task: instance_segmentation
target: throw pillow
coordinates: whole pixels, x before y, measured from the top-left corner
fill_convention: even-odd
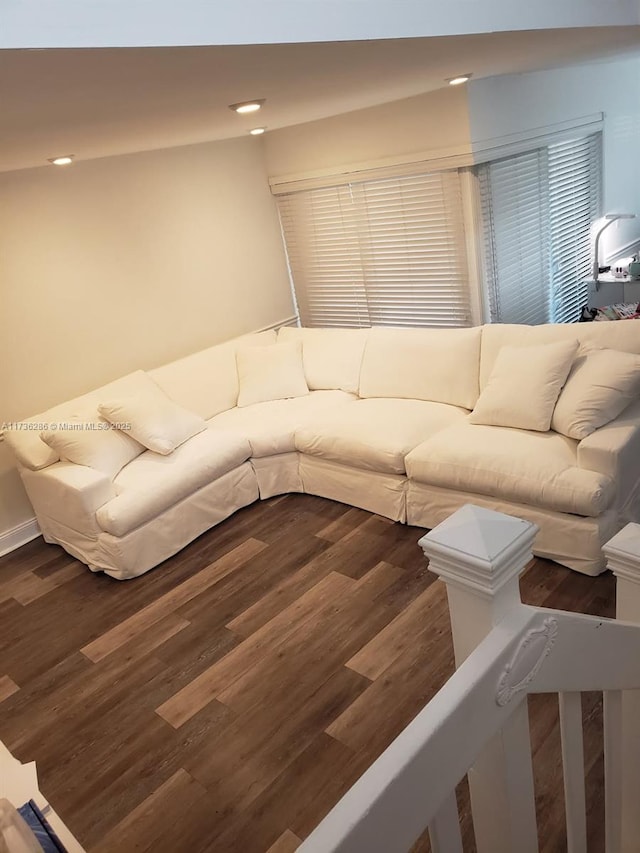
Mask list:
[[[112,424],[126,424],[130,427],[129,434],[148,449],[162,455],[167,455],[190,438],[206,429],[206,422],[199,416],[177,404],[168,397],[158,388],[141,395],[103,402],[98,407],[98,412]]]
[[[238,406],[242,407],[262,402],[304,396],[310,392],[305,378],[302,355],[302,347],[300,341],[266,346],[247,347],[237,350],[236,356],[239,384]]]
[[[591,349],[576,359],[556,404],[551,423],[552,429],[566,436],[580,440],[586,437],[600,427],[617,417],[632,401],[640,396],[640,355],[609,349]]]
[[[501,426],[540,431],[548,431],[556,402],[569,373],[578,347],[576,340],[533,346],[505,346],[500,349],[486,386],[482,392],[474,409],[469,417],[471,423]]]
[[[59,455],[62,459],[100,471],[113,479],[121,469],[144,451],[144,447],[130,436],[126,431],[114,428],[111,424],[96,415],[95,419],[75,416],[57,424],[56,429],[50,429],[40,432],[40,439]]]

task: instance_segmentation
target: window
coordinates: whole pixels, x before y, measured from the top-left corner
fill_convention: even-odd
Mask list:
[[[577,139],[555,143],[540,149],[488,163],[478,168],[484,238],[484,273],[491,321],[517,323],[576,322],[587,299],[587,280],[591,267],[591,224],[601,213],[601,135],[597,133]]]
[[[463,326],[471,324],[471,302],[466,252],[460,177],[456,169],[405,177],[370,180],[295,192],[279,196],[278,202],[293,281],[302,323],[308,326]]]

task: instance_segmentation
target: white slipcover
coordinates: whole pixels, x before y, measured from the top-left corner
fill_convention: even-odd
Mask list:
[[[337,389],[357,394],[359,388],[361,367],[364,350],[370,331],[369,329],[302,328],[295,327],[282,327],[278,332],[278,343],[285,342],[298,341],[302,342],[304,371],[310,390],[326,390]]]
[[[589,516],[598,516],[610,505],[615,494],[615,486],[609,476],[577,467],[577,441],[552,432],[546,433],[464,423],[443,431],[418,446],[407,456],[406,463],[409,478],[421,483],[499,497],[552,510]]]
[[[168,396],[184,407],[207,419],[236,405],[238,397],[238,378],[236,364],[236,349],[250,346],[263,346],[276,343],[276,331],[269,331],[246,335],[192,354],[163,366],[149,371],[149,374]]]
[[[636,353],[640,353],[640,329],[635,321],[558,324],[550,324],[534,326],[506,324],[488,324],[482,327],[482,341],[480,361],[480,388],[484,389],[487,383],[499,351],[504,345],[527,346],[577,339],[580,345],[579,353],[585,351],[594,346]]]
[[[40,439],[39,431],[50,429],[59,429],[61,424],[75,417],[99,420],[97,407],[104,398],[114,396],[133,396],[147,392],[150,382],[149,375],[140,369],[134,372],[69,401],[55,406],[40,414],[27,418],[23,423],[37,426],[37,429],[9,429],[5,431],[5,439],[21,465],[32,470],[40,470],[60,460],[59,454]]]
[[[295,451],[295,434],[297,429],[314,422],[318,418],[356,400],[356,396],[340,391],[316,391],[302,397],[258,403],[245,407],[233,408],[216,416],[208,421],[209,428],[226,431],[248,439],[251,446],[251,457],[263,457]]]
[[[359,395],[364,398],[400,398],[438,402],[473,409],[479,394],[478,382],[481,327],[454,329],[404,328],[400,329],[377,327],[370,330],[362,364]]]
[[[249,442],[245,439],[219,431],[205,429],[180,446],[168,456],[163,456],[148,450],[126,466],[114,480],[117,496],[99,508],[95,515],[102,530],[116,536],[122,536],[197,490],[237,467],[249,458],[251,453]]]
[[[302,453],[345,464],[352,467],[394,474],[405,474],[405,458],[408,452],[428,437],[449,425],[466,421],[468,410],[442,404],[417,400],[389,399],[370,399],[358,401],[297,430],[295,438],[296,447]]]
[[[241,507],[260,497],[298,490],[359,506],[395,520],[430,526],[469,500],[533,520],[542,527],[533,551],[590,574],[603,569],[600,545],[627,521],[640,518],[640,402],[580,442],[556,434],[471,425],[467,417],[479,394],[480,335],[482,339],[482,368],[485,381],[501,345],[533,345],[577,337],[584,351],[587,343],[640,353],[640,326],[631,322],[539,327],[497,326],[458,330],[282,330],[281,341],[302,340],[305,377],[313,391],[304,397],[236,408],[238,385],[235,354],[238,345],[274,343],[274,332],[237,339],[154,370],[151,375],[172,399],[210,421],[209,428],[166,457],[147,452],[128,464],[115,479],[80,465],[60,462],[33,432],[18,439],[19,469],[46,540],[60,544],[92,568],[122,579],[142,574]],[[46,415],[57,420],[95,408],[106,392],[134,393],[148,377],[139,372],[53,409]],[[362,400],[340,389],[359,390]]]

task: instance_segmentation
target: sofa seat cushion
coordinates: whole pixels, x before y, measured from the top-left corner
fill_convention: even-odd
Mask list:
[[[543,433],[510,428],[465,423],[447,429],[416,447],[407,457],[406,465],[409,478],[421,483],[497,497],[557,511],[595,517],[601,514],[613,500],[614,482],[607,476],[577,467],[577,441],[552,432]]]
[[[114,481],[116,496],[97,510],[96,517],[101,529],[116,536],[122,536],[246,461],[251,456],[249,442],[241,437],[206,428],[177,448],[172,454],[165,456],[149,451],[143,453],[122,469]]]
[[[208,424],[211,429],[226,431],[249,440],[253,457],[263,457],[295,451],[295,433],[297,429],[313,422],[318,418],[356,400],[355,395],[336,390],[312,392],[302,397],[264,402],[244,407],[237,407],[224,412],[209,420]]]
[[[405,456],[426,438],[453,424],[466,421],[468,410],[444,404],[415,400],[377,398],[358,401],[298,430],[296,434],[296,448],[303,453],[363,469],[384,473],[405,474]]]

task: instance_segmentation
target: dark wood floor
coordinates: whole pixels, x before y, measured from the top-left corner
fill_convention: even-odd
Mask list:
[[[429,573],[417,542],[423,531],[312,496],[288,496],[250,506],[205,535],[161,567],[134,581],[120,582],[90,572],[58,548],[37,540],[0,560],[0,739],[21,761],[36,760],[42,790],[88,851],[103,853],[138,851],[271,853],[293,851],[343,793],[429,700],[454,670],[444,587]],[[557,701],[544,695],[530,703],[540,828],[548,853],[565,850]],[[538,559],[522,579],[523,599],[528,603],[613,616],[614,584],[610,574],[591,579]],[[599,695],[587,694],[584,701],[586,765],[591,852],[602,850],[602,754]],[[460,800],[469,850],[473,848],[463,785]],[[428,850],[428,842],[420,841],[414,850]]]

